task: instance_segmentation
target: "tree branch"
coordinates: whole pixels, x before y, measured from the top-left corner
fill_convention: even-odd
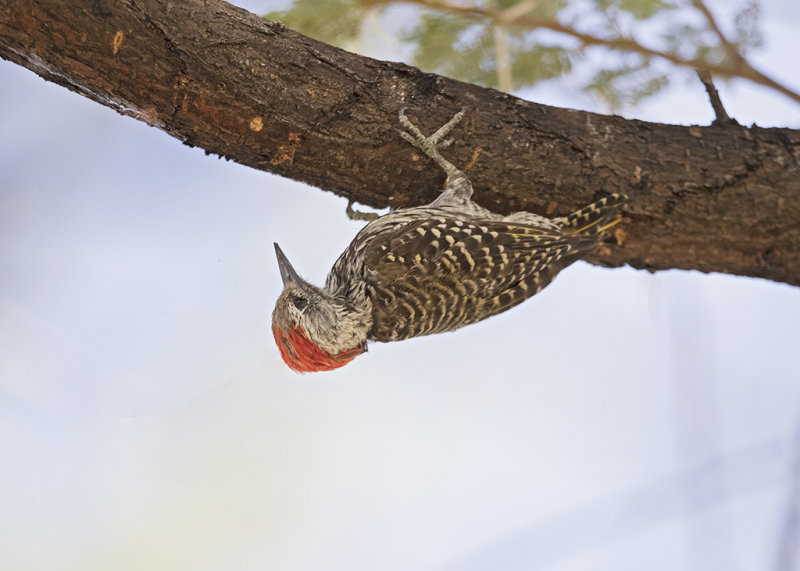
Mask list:
[[[712,30],[720,41],[720,44],[726,52],[728,56],[734,60],[743,61],[744,59],[737,48],[729,41],[727,37],[722,31],[715,18],[703,0],[692,0],[692,3],[698,11],[700,11]]]
[[[713,124],[719,124],[734,121],[730,118],[725,109],[715,85],[714,84],[710,73],[705,70],[696,70],[697,75],[704,86],[708,95],[710,103],[715,113],[716,118]]]
[[[735,77],[746,79],[775,90],[800,104],[800,94],[754,68],[722,32],[713,16],[701,0],[692,0],[693,5],[700,11],[719,40],[721,45],[728,55],[725,61],[717,63],[696,59],[683,58],[677,54],[648,47],[633,38],[619,37],[602,37],[578,30],[556,20],[536,18],[525,16],[518,10],[510,9],[498,11],[478,6],[465,6],[451,3],[445,0],[370,0],[371,4],[388,4],[399,2],[418,5],[429,9],[443,11],[463,16],[497,21],[506,26],[514,26],[531,30],[546,29],[577,39],[585,46],[598,46],[663,59],[677,66],[705,70],[717,76],[730,78]]]
[[[674,268],[726,272],[800,285],[800,131],[734,126],[684,127],[649,123],[538,105],[491,90],[425,73],[406,65],[376,61],[327,46],[218,0],[0,0],[0,55],[85,96],[164,130],[182,141],[249,166],[303,181],[372,206],[408,206],[432,201],[441,185],[443,175],[396,136],[397,112],[404,105],[423,128],[439,126],[464,104],[471,110],[455,133],[456,143],[447,151],[452,162],[465,166],[474,155],[478,157],[469,172],[480,204],[500,212],[523,210],[560,215],[603,193],[619,191],[631,196],[622,246],[602,250],[593,261],[610,265],[627,264],[652,270]]]

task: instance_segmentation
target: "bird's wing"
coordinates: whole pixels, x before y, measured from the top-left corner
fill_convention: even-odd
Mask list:
[[[573,260],[575,254],[585,248],[586,240],[578,235],[561,233],[524,224],[499,221],[472,222],[443,217],[435,217],[409,223],[372,240],[365,252],[365,262],[372,276],[370,282],[374,321],[372,337],[378,340],[394,340],[455,329],[510,308],[538,292],[549,283],[562,268]]]

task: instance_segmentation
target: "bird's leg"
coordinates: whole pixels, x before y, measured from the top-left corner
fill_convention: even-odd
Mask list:
[[[457,113],[444,125],[437,130],[433,135],[427,137],[405,116],[405,108],[401,108],[398,119],[405,130],[396,129],[402,138],[422,151],[446,172],[447,176],[446,188],[436,202],[440,203],[452,200],[461,201],[469,199],[472,193],[472,185],[464,172],[460,170],[442,156],[440,150],[449,146],[454,139],[448,136],[452,130],[461,120],[467,109],[463,108]]]
[[[365,212],[354,209],[353,205],[355,201],[351,198],[348,203],[346,210],[346,214],[350,220],[359,221],[371,221],[378,218],[379,214],[371,212]]]

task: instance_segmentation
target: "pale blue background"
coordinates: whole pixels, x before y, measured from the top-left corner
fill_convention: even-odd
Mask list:
[[[372,344],[368,353],[335,373],[299,376],[284,367],[269,333],[269,314],[281,286],[271,242],[278,240],[302,276],[321,284],[330,266],[361,225],[345,219],[343,198],[212,157],[12,65],[0,61],[0,570],[400,570],[421,569],[686,570],[775,568],[788,516],[797,508],[800,383],[800,289],[764,281],[698,273],[607,270],[576,263],[542,294],[515,310],[458,332],[393,344]],[[800,90],[797,52],[800,8],[794,0],[765,1],[766,48],[753,59],[767,71]],[[757,86],[739,82],[719,85],[730,114],[741,122],[800,128],[800,105]],[[700,84],[688,75],[675,88],[625,115],[661,122],[708,124],[713,115]],[[566,79],[524,92],[528,99],[568,107],[601,109]],[[378,35],[364,50],[392,59]],[[252,10],[271,10],[270,2],[241,2]]]

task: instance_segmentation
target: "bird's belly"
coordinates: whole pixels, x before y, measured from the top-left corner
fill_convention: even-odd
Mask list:
[[[454,330],[480,319],[478,308],[479,302],[477,298],[458,294],[441,287],[418,288],[411,285],[393,291],[379,286],[374,289],[371,298],[373,309],[373,323],[369,338],[376,341],[384,342],[402,340],[414,337]]]

